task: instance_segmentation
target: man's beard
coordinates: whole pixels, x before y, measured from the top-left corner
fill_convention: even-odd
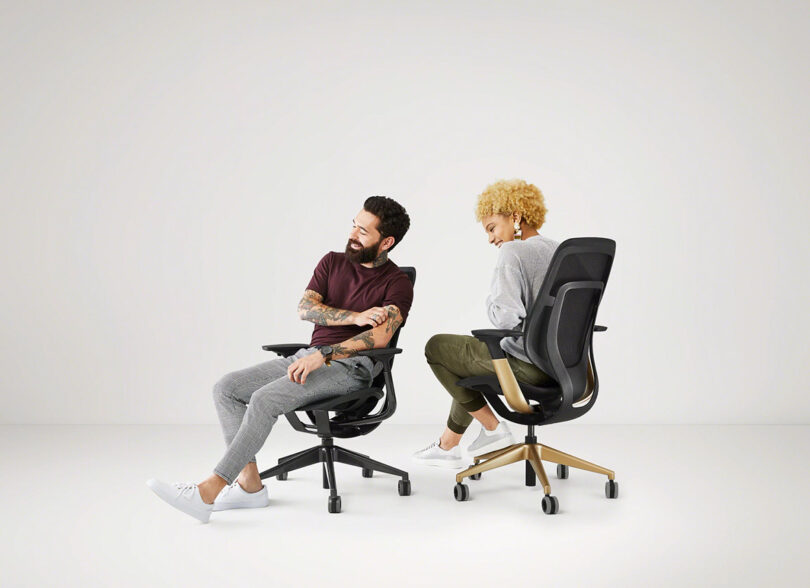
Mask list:
[[[361,243],[350,239],[347,243],[345,250],[346,257],[351,261],[357,263],[368,263],[373,261],[378,258],[381,240],[374,244],[368,247],[362,247]],[[352,243],[359,245],[361,249],[354,249],[351,247]]]

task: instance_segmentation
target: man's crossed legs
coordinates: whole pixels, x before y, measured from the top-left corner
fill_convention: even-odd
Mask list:
[[[213,391],[214,401],[227,446],[226,452],[214,469],[214,474],[198,485],[192,484],[169,484],[152,479],[147,484],[166,502],[204,522],[208,520],[211,511],[250,505],[267,506],[266,492],[260,478],[255,458],[279,416],[315,401],[344,394],[370,385],[373,378],[373,361],[365,357],[355,357],[332,361],[330,365],[310,373],[304,385],[291,381],[287,373],[287,367],[299,358],[318,350],[308,347],[289,357],[276,359],[227,374],[216,383]],[[231,485],[226,495],[218,500],[218,495],[227,485]],[[221,502],[215,510],[214,501]],[[245,495],[254,494],[253,499]],[[254,496],[261,492],[264,496]]]

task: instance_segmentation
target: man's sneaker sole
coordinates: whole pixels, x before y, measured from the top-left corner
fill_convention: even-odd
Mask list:
[[[460,469],[466,466],[463,460],[454,460],[423,458],[412,457],[412,461],[418,464],[437,467],[441,467],[447,469]]]
[[[215,500],[213,511],[215,512],[219,512],[227,510],[256,508],[264,508],[270,505],[269,495],[268,497],[265,493],[265,499],[260,503],[252,504],[246,503],[217,504]]]

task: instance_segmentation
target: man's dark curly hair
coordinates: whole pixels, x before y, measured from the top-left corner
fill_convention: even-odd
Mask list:
[[[364,203],[363,208],[378,217],[379,221],[377,228],[383,238],[390,236],[395,239],[394,245],[389,249],[393,249],[402,239],[408,230],[410,225],[410,219],[405,209],[399,203],[392,199],[384,196],[371,196]]]

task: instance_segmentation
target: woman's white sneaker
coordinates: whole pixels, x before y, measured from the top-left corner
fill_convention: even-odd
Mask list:
[[[171,484],[155,479],[151,479],[147,481],[147,486],[160,498],[172,506],[204,523],[208,523],[213,509],[213,504],[207,504],[202,500],[197,485],[192,483],[177,483]]]
[[[479,435],[467,449],[468,454],[474,458],[485,453],[502,449],[514,444],[514,437],[505,422],[500,422],[495,430],[489,432],[482,426]]]
[[[216,498],[213,507],[213,511],[219,511],[232,509],[255,508],[261,508],[269,505],[269,496],[266,486],[263,485],[261,490],[251,493],[246,492],[236,481],[225,487]]]
[[[413,459],[419,463],[426,465],[456,469],[463,467],[464,461],[462,458],[460,447],[458,445],[449,450],[445,450],[439,447],[439,441],[436,441],[424,449],[413,454]]]

